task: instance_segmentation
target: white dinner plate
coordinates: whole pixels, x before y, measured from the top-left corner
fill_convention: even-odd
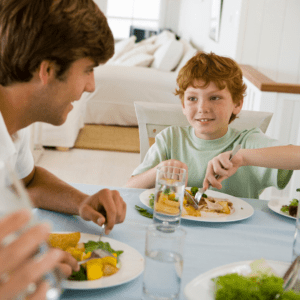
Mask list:
[[[209,271],[198,276],[186,285],[184,290],[184,294],[188,300],[197,300],[201,299],[210,300],[214,300],[214,282],[210,279],[220,276],[232,273],[237,273],[241,275],[246,275],[251,272],[250,263],[254,261],[243,261],[222,266]],[[266,260],[268,264],[279,276],[283,276],[286,271],[291,264],[287,262],[280,262],[276,261]]]
[[[108,242],[115,251],[121,250],[125,251],[119,256],[119,261],[121,264],[120,270],[116,274],[95,280],[87,281],[76,281],[66,280],[62,282],[62,287],[66,289],[96,289],[110,287],[119,285],[130,281],[136,278],[143,272],[144,268],[144,258],[138,251],[124,243],[118,241],[107,237],[102,237],[100,241]],[[85,243],[91,240],[94,241],[98,241],[99,237],[98,235],[89,234],[85,233],[81,233],[81,238],[79,242],[83,242]]]
[[[200,217],[188,216],[186,215],[181,218],[184,219],[205,222],[230,222],[242,220],[248,218],[253,215],[254,211],[253,207],[246,202],[239,198],[226,194],[211,190],[207,190],[205,193],[209,196],[217,198],[222,198],[227,199],[232,202],[235,210],[232,214],[228,215],[213,213],[207,213],[205,217],[201,211],[202,216]],[[150,208],[149,203],[149,196],[155,192],[155,188],[149,189],[145,191],[140,194],[140,201],[145,205]]]
[[[281,209],[283,205],[289,205],[291,201],[292,200],[270,200],[268,203],[268,207],[273,211],[277,213],[286,217],[293,218],[291,219],[296,219],[295,217],[288,215],[290,214],[285,213],[280,210]]]

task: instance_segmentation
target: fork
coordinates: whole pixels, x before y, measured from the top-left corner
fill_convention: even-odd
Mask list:
[[[286,291],[287,291],[293,288],[295,285],[297,281],[300,263],[300,256],[297,256],[288,269],[285,273],[283,277],[284,282],[283,285],[283,290]],[[277,293],[274,299],[274,300],[279,299],[281,296],[281,294]]]
[[[204,188],[199,188],[197,192],[194,197],[197,203],[199,203],[202,197],[206,190],[202,189]],[[229,161],[231,161],[231,160],[238,151],[240,150],[241,146],[239,143],[238,145],[236,145],[232,151],[232,153],[230,155]],[[217,180],[220,176],[221,175],[216,175],[215,177]],[[209,185],[208,189],[212,186],[210,185]]]
[[[105,232],[105,224],[102,224],[101,228],[102,228],[101,232],[100,233],[98,242],[100,242],[102,237],[103,237],[103,236]]]

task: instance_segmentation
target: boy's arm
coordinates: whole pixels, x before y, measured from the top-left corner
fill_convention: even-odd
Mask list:
[[[142,188],[147,189],[154,188],[155,186],[156,174],[156,170],[158,167],[167,166],[171,166],[180,168],[184,168],[186,171],[186,184],[187,186],[188,176],[188,168],[186,164],[180,161],[174,159],[170,159],[170,160],[163,161],[156,166],[151,169],[148,170],[143,173],[133,176],[129,179],[125,186],[131,188]]]
[[[229,161],[231,151],[222,153],[210,161],[208,165],[205,178],[202,186],[207,189],[209,184],[216,188],[221,189],[222,187],[221,182],[235,173],[240,166],[254,166],[278,169],[293,170],[300,169],[300,146],[289,145],[287,146],[281,146],[252,149],[242,149],[235,155],[231,161]],[[221,177],[214,179],[217,174]]]
[[[147,189],[154,188],[155,186],[156,172],[157,166],[153,168],[146,171],[142,173],[131,177],[127,182],[125,186],[129,188],[142,188]]]

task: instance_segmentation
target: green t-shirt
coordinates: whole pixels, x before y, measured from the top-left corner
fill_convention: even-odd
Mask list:
[[[249,130],[239,131],[230,127],[225,135],[219,139],[211,140],[204,140],[196,137],[193,127],[189,126],[182,127],[176,126],[171,126],[160,132],[155,138],[155,142],[148,151],[143,161],[134,171],[132,175],[138,175],[156,166],[162,161],[170,159],[175,159],[185,163],[188,167],[188,186],[193,186],[202,187],[205,176],[207,165],[210,160],[221,153],[232,150],[236,144],[241,144],[242,148],[260,148],[281,145],[278,141],[271,138],[262,133],[261,129],[255,128]],[[281,170],[258,167],[249,166],[245,167],[240,167],[234,175],[223,181],[221,190],[212,189],[238,197],[259,199],[259,194],[266,188],[273,186],[279,189],[283,189],[288,184],[293,172],[288,170]]]

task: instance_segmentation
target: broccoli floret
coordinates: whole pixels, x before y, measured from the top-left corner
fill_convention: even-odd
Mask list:
[[[195,196],[196,192],[197,193],[199,189],[198,187],[192,187],[191,190],[192,195]]]

